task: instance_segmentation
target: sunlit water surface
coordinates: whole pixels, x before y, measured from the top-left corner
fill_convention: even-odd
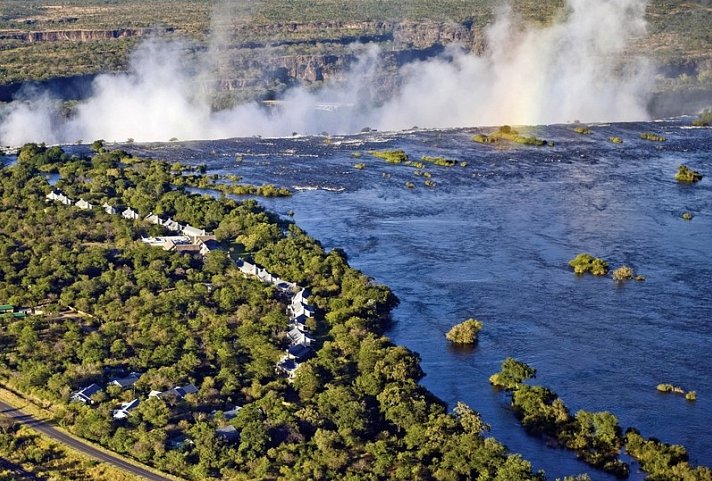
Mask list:
[[[471,142],[472,130],[418,131],[393,134],[369,133],[350,137],[234,140],[123,146],[135,153],[184,163],[207,164],[210,173],[235,173],[250,183],[271,183],[296,189],[291,198],[260,201],[286,217],[292,210],[294,221],[329,248],[342,247],[353,265],[393,289],[400,300],[389,337],[419,353],[426,373],[423,384],[452,406],[461,399],[474,407],[492,426],[492,434],[553,478],[588,471],[594,480],[614,479],[576,460],[570,452],[548,447],[525,434],[508,407],[507,396],[492,389],[487,380],[506,356],[514,356],[539,370],[535,381],[556,391],[574,412],[579,409],[613,411],[623,427],[636,426],[644,435],[687,446],[693,463],[712,465],[712,187],[712,129],[688,129],[689,118],[665,122],[595,125],[591,136],[574,133],[571,126],[540,127],[531,131],[539,137],[555,141],[555,147],[495,147]],[[605,258],[614,267],[627,264],[646,277],[646,282],[615,283],[611,278],[575,277],[566,262],[582,251]],[[367,154],[369,150],[403,148],[415,161],[427,154],[467,161],[467,167],[427,167],[438,186],[428,189],[410,167],[388,164]],[[485,321],[476,349],[454,349],[443,335],[454,324],[470,317]],[[677,184],[673,175],[681,162],[709,175],[696,185]],[[698,402],[688,402],[681,396],[659,394],[654,387],[663,381],[698,391]],[[643,130],[664,134],[669,140],[661,144],[638,139]],[[687,209],[696,215],[691,222],[679,217]],[[624,138],[620,146],[606,140],[613,135]],[[367,165],[362,171],[352,167],[359,161]],[[634,465],[632,479],[643,479]],[[407,180],[416,183],[416,189],[405,189]]]

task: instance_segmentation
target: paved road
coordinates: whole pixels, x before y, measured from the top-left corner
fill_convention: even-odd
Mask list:
[[[104,462],[117,468],[151,481],[172,481],[170,478],[156,474],[141,467],[129,463],[117,456],[99,450],[91,446],[81,442],[62,432],[45,422],[37,419],[15,407],[0,402],[0,413],[12,418],[16,421],[26,425],[59,443],[71,448],[99,461]]]

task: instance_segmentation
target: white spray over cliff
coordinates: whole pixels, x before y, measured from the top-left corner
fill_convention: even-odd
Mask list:
[[[204,87],[215,62],[206,61],[193,68],[186,68],[185,53],[188,45],[177,42],[145,41],[132,56],[127,73],[98,75],[93,84],[93,95],[79,105],[75,115],[68,119],[59,116],[57,104],[44,94],[33,92],[5,107],[0,124],[0,144],[17,145],[30,141],[65,143],[102,138],[113,141],[166,141],[170,139],[211,139],[253,135],[282,136],[298,133],[353,133],[365,126],[386,130],[398,130],[417,125],[421,127],[450,127],[509,124],[643,120],[648,117],[645,109],[652,80],[652,70],[646,60],[625,55],[631,40],[645,34],[645,0],[569,0],[558,21],[546,27],[529,27],[516,18],[508,7],[501,8],[493,25],[487,31],[487,49],[480,57],[451,46],[440,58],[406,65],[399,72],[404,81],[396,96],[377,104],[371,96],[379,63],[378,48],[366,45],[353,46],[360,56],[343,82],[329,84],[316,93],[297,87],[286,92],[281,109],[266,109],[257,103],[248,103],[226,111],[212,112]],[[224,23],[217,23],[208,50],[217,56],[227,35]],[[354,106],[325,114],[317,106],[336,103]]]

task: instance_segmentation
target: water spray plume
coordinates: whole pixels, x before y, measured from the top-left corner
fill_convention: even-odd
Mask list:
[[[651,87],[652,71],[645,59],[634,59],[624,64],[621,60],[630,40],[645,33],[645,2],[638,0],[608,0],[593,2],[569,0],[564,16],[552,26],[540,28],[527,28],[513,14],[509,8],[503,8],[498,12],[496,22],[487,31],[487,51],[480,57],[460,52],[452,52],[452,61],[438,60],[408,66],[405,70],[407,81],[400,94],[384,108],[381,127],[404,128],[412,124],[445,127],[504,124],[538,124],[581,121],[619,121],[647,119],[646,104]]]
[[[207,50],[213,54],[192,69],[185,66],[186,43],[148,40],[133,53],[127,73],[99,75],[93,83],[93,94],[79,105],[70,119],[60,117],[58,103],[44,94],[27,93],[4,109],[0,123],[0,144],[17,145],[30,141],[69,143],[81,139],[156,141],[223,138],[255,135],[286,136],[294,132],[313,134],[325,131],[332,133],[353,133],[368,125],[383,130],[401,130],[416,125],[423,127],[453,127],[504,124],[538,124],[580,121],[622,121],[647,119],[646,107],[653,77],[649,62],[625,54],[632,39],[645,35],[645,0],[569,0],[560,17],[547,27],[527,27],[508,7],[501,7],[486,33],[487,49],[480,57],[451,45],[442,56],[428,61],[411,63],[401,68],[402,87],[386,102],[377,102],[373,97],[380,58],[377,46],[353,46],[359,57],[343,81],[330,83],[316,93],[297,87],[285,92],[282,108],[268,110],[253,102],[215,113],[210,106],[211,81],[230,64],[225,48],[231,40],[222,9],[223,22],[213,22],[214,30]],[[316,107],[334,102],[351,106],[327,114]]]

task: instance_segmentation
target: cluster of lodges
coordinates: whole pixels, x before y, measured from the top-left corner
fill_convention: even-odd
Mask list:
[[[313,352],[311,345],[314,340],[309,334],[306,323],[309,318],[313,318],[314,314],[314,309],[308,303],[309,292],[304,289],[300,289],[292,298],[287,310],[289,318],[289,331],[286,333],[289,341],[289,346],[284,355],[276,365],[277,372],[286,374],[291,379],[294,377],[300,364],[309,358]]]
[[[300,289],[295,283],[293,283],[283,280],[267,271],[267,270],[249,262],[243,259],[238,259],[235,264],[241,272],[247,275],[256,277],[263,282],[272,285],[282,292],[285,293],[291,293]]]
[[[95,404],[93,396],[103,390],[97,383],[92,383],[71,395],[71,401],[80,402],[89,405]],[[122,390],[132,387],[139,379],[141,374],[136,372],[130,372],[128,376],[120,377],[113,377],[106,385],[106,387],[117,386]],[[128,417],[131,410],[135,409],[141,402],[136,398],[128,402],[122,403],[119,408],[113,410],[113,417],[116,419],[124,419]]]
[[[289,321],[287,335],[289,346],[276,366],[276,372],[287,375],[289,379],[293,379],[300,364],[307,360],[314,353],[311,345],[314,340],[310,335],[306,323],[308,319],[314,317],[314,309],[308,302],[309,292],[295,284],[281,279],[262,268],[243,259],[238,259],[236,264],[240,271],[247,275],[256,277],[262,282],[273,285],[282,292],[291,294],[297,292],[291,298],[287,310]]]
[[[75,206],[83,210],[92,210],[97,206],[81,198],[76,202],[68,197],[60,191],[56,190],[52,190],[46,197],[47,200],[54,201],[67,206]],[[135,220],[139,218],[138,213],[129,208],[120,213],[125,218]],[[105,202],[101,207],[107,214],[115,215],[119,213],[117,209]]]
[[[177,235],[167,236],[141,238],[142,242],[151,246],[159,247],[167,251],[172,251],[184,253],[198,253],[204,256],[213,250],[221,248],[219,244],[214,236],[203,229],[199,229],[191,226],[189,224],[183,225],[170,218],[164,220],[156,214],[151,213],[143,219],[147,222],[164,227]]]
[[[41,312],[30,308],[19,308],[13,305],[9,304],[0,305],[0,318],[24,318],[29,315],[36,314],[41,314]]]
[[[188,395],[198,393],[198,389],[193,383],[182,385],[177,385],[165,391],[151,390],[147,399],[155,398],[164,401],[178,401],[183,399]],[[93,383],[72,394],[70,400],[88,405],[96,404],[94,396],[103,390],[98,384]],[[112,417],[117,420],[123,420],[129,417],[132,411],[139,406],[141,401],[137,397],[129,401],[121,403],[117,408],[112,410]],[[106,384],[107,388],[116,386],[123,390],[130,388],[139,380],[141,373],[131,372],[128,376],[120,377],[114,377]],[[239,441],[239,431],[233,426],[227,425],[215,428],[215,432],[217,436],[229,442]],[[223,412],[223,419],[228,420],[236,416],[241,407],[236,406],[232,409]],[[168,441],[169,447],[179,448],[181,444],[193,444],[189,439],[185,438],[182,443],[176,441],[180,436],[175,439]]]
[[[215,237],[204,230],[193,227],[188,224],[183,225],[170,218],[164,219],[153,213],[149,213],[143,220],[151,224],[162,226],[177,235],[157,237],[145,237],[140,240],[150,246],[159,247],[167,251],[174,251],[184,253],[198,253],[204,256],[213,250],[218,249],[219,245]],[[45,196],[47,200],[54,201],[67,206],[75,206],[84,210],[93,210],[96,206],[81,198],[75,202],[59,190],[54,190]],[[118,209],[105,202],[101,207],[105,212],[111,215],[119,215],[128,220],[139,220],[140,216],[136,211],[129,207],[125,209]]]

